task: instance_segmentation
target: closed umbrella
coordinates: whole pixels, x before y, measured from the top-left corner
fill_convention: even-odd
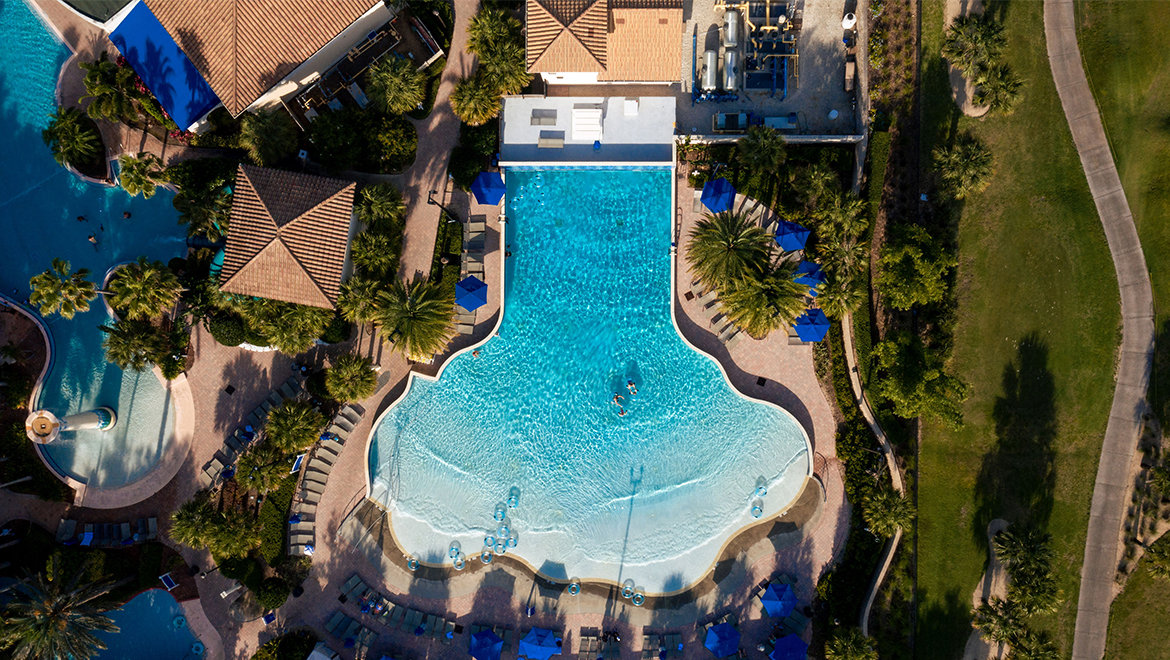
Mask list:
[[[794,328],[798,336],[802,341],[809,342],[819,342],[826,336],[830,326],[829,320],[821,309],[809,309],[806,313],[797,318]]]
[[[549,660],[552,655],[561,655],[561,649],[553,632],[545,629],[534,628],[519,642],[519,655],[525,656],[530,660]]]
[[[473,634],[470,641],[470,655],[477,660],[500,660],[503,642],[492,630],[485,629]]]
[[[781,221],[778,226],[775,232],[775,240],[782,250],[790,252],[803,249],[811,232],[810,230],[798,224],[785,221]]]
[[[701,196],[702,203],[713,213],[717,213],[730,210],[735,203],[736,191],[732,184],[724,178],[721,177],[707,182],[704,186]]]
[[[456,284],[455,303],[470,312],[486,304],[487,300],[487,286],[484,282],[473,276],[469,276]]]
[[[781,583],[779,584],[769,584],[761,596],[762,604],[770,617],[784,617],[789,615],[797,603],[797,599],[790,585]]]
[[[798,635],[790,634],[778,640],[777,641],[773,650],[769,656],[770,660],[806,660],[808,646]]]
[[[498,172],[481,172],[472,183],[471,190],[478,203],[489,205],[498,205],[503,198],[506,191],[506,187],[502,177]]]
[[[717,658],[722,658],[737,654],[740,638],[740,634],[730,623],[721,623],[709,628],[705,641],[705,645],[713,654]]]

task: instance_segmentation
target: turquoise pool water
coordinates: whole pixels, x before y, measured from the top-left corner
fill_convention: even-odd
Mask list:
[[[107,649],[98,653],[98,660],[182,660],[200,657],[191,650],[198,640],[191,632],[185,621],[180,625],[176,625],[176,617],[184,617],[184,611],[175,599],[163,589],[151,589],[140,594],[124,605],[119,611],[111,612],[110,616],[121,631],[117,633],[94,633],[107,644]]]
[[[57,74],[69,54],[21,0],[0,3],[0,19],[6,37],[0,41],[0,155],[4,176],[0,178],[0,226],[4,227],[0,248],[0,291],[22,302],[29,296],[28,278],[48,268],[55,256],[69,260],[74,268],[89,268],[97,285],[110,266],[144,256],[165,261],[184,252],[185,229],[178,225],[171,194],[161,190],[151,199],[131,198],[121,190],[85,183],[55,163],[39,135],[53,109]],[[54,363],[37,405],[64,415],[104,404],[116,409],[120,421],[111,432],[86,431],[68,434],[46,448],[46,454],[59,469],[92,486],[113,487],[138,479],[156,464],[172,436],[174,410],[165,390],[151,372],[124,372],[105,361],[99,325],[111,323],[100,300],[94,300],[90,311],[67,320],[54,316],[48,319],[56,349]],[[97,249],[86,240],[91,233],[101,238]],[[88,222],[76,221],[77,216],[87,216]],[[123,211],[131,212],[131,219],[123,219]]]
[[[782,409],[741,397],[730,389],[715,363],[682,342],[670,317],[670,171],[659,170],[510,170],[507,174],[509,270],[505,315],[497,336],[484,345],[478,358],[466,353],[452,360],[437,382],[415,379],[408,395],[383,417],[368,454],[374,495],[392,509],[395,534],[408,551],[435,562],[446,558],[449,541],[458,539],[467,555],[479,555],[487,531],[495,528],[494,510],[514,486],[520,490],[519,506],[510,511],[511,528],[519,535],[515,553],[551,577],[631,578],[651,591],[667,591],[683,587],[706,571],[723,541],[750,521],[758,483],[766,484],[767,494],[758,501],[766,516],[779,512],[798,493],[809,465],[805,435],[795,420]],[[619,392],[625,417],[611,400]],[[627,380],[636,382],[637,396],[628,393]]]

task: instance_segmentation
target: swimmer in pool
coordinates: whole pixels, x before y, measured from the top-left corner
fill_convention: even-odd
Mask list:
[[[614,405],[618,405],[620,408],[621,404],[620,401],[624,399],[621,395],[615,392],[613,398],[610,402]]]
[[[619,407],[619,411],[618,415],[619,417],[623,417],[627,414],[624,408]]]
[[[627,388],[632,397],[637,395],[637,389],[636,385],[633,380],[627,380]]]

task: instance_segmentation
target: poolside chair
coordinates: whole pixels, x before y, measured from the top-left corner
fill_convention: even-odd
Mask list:
[[[620,658],[620,644],[618,641],[611,639],[605,645],[603,653],[601,657],[605,660],[616,660]]]
[[[598,637],[595,635],[583,633],[579,635],[579,641],[578,660],[595,660],[597,655],[598,645]]]
[[[322,465],[331,467],[335,466],[339,458],[338,454],[332,451],[325,450],[322,448],[315,452],[308,464],[309,468]]]
[[[712,302],[716,299],[718,295],[718,291],[715,289],[711,289],[699,297],[698,302],[701,304],[707,304]]]
[[[475,329],[474,325],[466,324],[457,324],[456,327],[458,334],[467,335],[473,334]]]
[[[297,557],[305,555],[305,545],[299,544],[293,544],[289,546],[288,555],[289,556]]]
[[[225,441],[225,444],[228,450],[232,452],[236,455],[243,453],[245,447],[233,436],[228,436]]]
[[[334,634],[334,632],[343,620],[344,620],[345,616],[342,612],[343,611],[337,610],[325,625],[325,630],[331,634]]]
[[[307,467],[306,475],[313,474],[320,474],[328,478],[333,466],[325,461],[320,459],[315,458],[310,461]]]
[[[739,328],[733,323],[729,325],[719,337],[719,339],[722,343],[726,343],[731,337],[739,332]]]
[[[56,537],[57,542],[62,542],[73,539],[77,523],[75,520],[60,519]]]
[[[303,522],[294,523],[289,526],[289,531],[290,535],[299,532],[307,532],[312,533],[314,529],[314,523],[301,521]]]
[[[356,642],[356,635],[361,627],[359,622],[353,619],[348,618],[348,624],[343,628],[344,632],[337,636],[343,640],[354,638]]]
[[[154,540],[158,538],[157,519],[152,517],[147,519],[148,526],[148,530],[147,540]]]
[[[684,654],[684,642],[681,634],[675,633],[666,635],[666,647],[667,659],[669,660],[682,658]]]
[[[261,412],[256,413],[264,418],[271,409],[273,405],[271,401],[267,399],[261,403],[258,408],[259,408]]]
[[[172,591],[172,590],[178,586],[169,573],[159,576],[160,581],[161,581],[168,592]]]
[[[432,637],[434,637],[434,632],[438,624],[438,617],[432,614],[426,615],[424,636],[428,634]]]
[[[445,644],[450,646],[454,644],[454,638],[459,635],[461,631],[456,632],[456,625],[453,621],[447,620],[443,620],[443,629],[439,636],[440,640]]]
[[[295,398],[296,394],[291,385],[287,381],[280,386],[279,391],[285,399],[290,399]]]
[[[348,419],[338,415],[333,420],[333,425],[338,426],[348,432],[353,432],[354,424]]]
[[[130,522],[125,522],[120,524],[121,540],[124,545],[134,541]]]
[[[399,629],[401,628],[408,609],[400,605],[395,605],[393,610],[390,614],[388,621],[385,622],[387,626],[393,629]]]
[[[327,433],[330,433],[334,435],[340,440],[342,444],[349,438],[349,430],[335,424],[327,428]]]
[[[246,419],[247,424],[255,428],[260,428],[262,424],[261,420],[255,412],[251,412],[253,413],[249,413]]]
[[[303,493],[301,499],[304,501],[309,502],[313,504],[319,504],[321,496],[321,494],[309,491]]]
[[[658,660],[662,647],[661,637],[656,634],[647,634],[643,636],[642,655],[642,660]]]
[[[310,482],[319,484],[323,486],[326,485],[328,478],[328,474],[315,471],[309,472],[311,471],[305,470],[303,482]]]
[[[319,496],[322,494],[325,488],[325,484],[312,481],[302,481],[302,488],[309,493],[315,494]]]
[[[278,407],[282,405],[284,400],[283,396],[279,392],[274,390],[270,394],[267,400],[269,402],[271,402],[274,407]]]
[[[139,542],[145,542],[148,538],[148,524],[146,519],[138,519],[136,522],[137,529],[136,540]]]
[[[725,343],[725,345],[729,350],[735,347],[741,341],[743,336],[745,333],[741,332],[737,332],[730,337]]]
[[[358,408],[352,405],[346,405],[340,410],[339,415],[346,417],[356,425],[360,422],[364,415]]]

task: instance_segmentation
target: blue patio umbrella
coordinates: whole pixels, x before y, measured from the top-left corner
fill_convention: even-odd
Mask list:
[[[705,641],[705,645],[713,654],[717,658],[722,658],[737,654],[740,638],[740,633],[730,623],[720,623],[708,629]]]
[[[736,191],[730,182],[721,177],[707,182],[704,186],[701,196],[701,201],[710,211],[717,213],[730,210],[734,206]]]
[[[774,583],[768,585],[761,597],[764,608],[770,617],[784,617],[789,615],[797,603],[797,599],[790,585],[782,583],[778,584]]]
[[[530,660],[548,660],[554,655],[560,655],[562,651],[553,632],[545,629],[533,628],[519,643],[519,655],[525,656]]]
[[[473,276],[469,276],[456,284],[455,303],[470,312],[486,304],[487,300],[487,286],[484,282]]]
[[[808,646],[798,635],[790,634],[777,641],[773,650],[769,656],[770,660],[806,660]]]
[[[830,325],[828,318],[824,315],[823,311],[818,308],[809,310],[805,313],[797,318],[794,328],[798,336],[802,341],[810,342],[818,342],[824,339],[829,329]]]
[[[477,660],[500,660],[503,642],[492,630],[485,629],[473,634],[470,641],[470,655]]]
[[[798,266],[795,272],[794,280],[798,283],[807,285],[811,287],[817,286],[825,282],[826,277],[819,264],[808,261],[802,261]]]
[[[781,221],[778,226],[775,232],[775,240],[782,250],[790,252],[803,249],[811,232],[810,230],[798,224],[785,221]]]
[[[504,197],[506,190],[505,184],[499,172],[481,172],[474,181],[471,186],[471,190],[479,204],[498,205]]]

